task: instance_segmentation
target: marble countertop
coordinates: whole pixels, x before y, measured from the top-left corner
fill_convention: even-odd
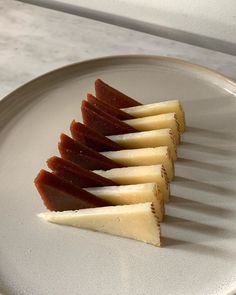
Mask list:
[[[216,70],[227,76],[236,80],[236,56],[226,54],[170,40],[96,21],[56,11],[35,6],[11,0],[6,1],[0,0],[1,23],[0,28],[0,99],[4,96],[26,82],[46,72],[71,63],[102,56],[126,54],[147,54],[169,56],[184,59]]]

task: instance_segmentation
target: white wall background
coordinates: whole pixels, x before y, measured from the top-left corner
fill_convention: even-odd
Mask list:
[[[65,6],[71,5],[70,7],[72,10],[78,8],[78,12],[82,8],[95,10],[97,14],[104,13],[112,14],[114,18],[114,23],[119,23],[119,17],[123,17],[137,21],[142,22],[149,25],[149,29],[155,27],[158,35],[158,29],[161,36],[171,37],[173,35],[187,42],[204,46],[204,42],[212,42],[212,47],[228,47],[232,54],[236,54],[236,0],[47,0],[46,2],[63,4]],[[32,0],[32,2],[45,2],[45,0]],[[232,49],[232,44],[235,45]]]

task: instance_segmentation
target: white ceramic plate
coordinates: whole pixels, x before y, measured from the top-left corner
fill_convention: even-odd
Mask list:
[[[91,294],[109,295],[114,294],[131,295],[135,294],[206,295],[225,295],[236,290],[236,119],[236,84],[228,79],[207,69],[175,59],[147,56],[124,56],[97,59],[68,66],[45,75],[27,84],[13,92],[0,103],[0,179],[1,183],[0,204],[0,291],[4,294],[30,295]],[[45,209],[33,183],[35,176],[42,167],[46,167],[45,162],[48,157],[58,153],[57,144],[61,132],[68,132],[71,119],[80,119],[80,104],[87,92],[94,92],[93,82],[99,77],[144,103],[180,98],[186,111],[188,129],[183,138],[183,143],[179,148],[179,159],[176,165],[176,180],[171,184],[172,198],[167,207],[167,216],[162,228],[164,248],[158,248],[136,241],[78,229],[45,223],[35,215]]]

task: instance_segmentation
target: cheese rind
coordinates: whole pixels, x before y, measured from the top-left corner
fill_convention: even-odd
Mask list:
[[[97,231],[137,240],[157,246],[161,246],[160,235],[160,225],[156,217],[153,203],[147,203],[128,205],[103,207],[90,209],[85,209],[74,211],[52,212],[47,212],[39,214],[40,217],[49,222],[65,225],[86,229]]]
[[[113,205],[121,205],[143,203],[148,202],[152,202],[155,208],[156,213],[159,221],[163,220],[165,210],[164,209],[164,201],[163,196],[161,192],[156,183],[143,183],[145,184],[123,185],[117,186],[97,187],[85,188],[85,190],[108,202]]]
[[[155,182],[158,186],[166,203],[169,199],[170,192],[166,172],[163,165],[152,165],[150,166],[140,166],[132,167],[116,168],[104,171],[105,170],[94,170],[93,172],[107,178],[112,180],[118,184],[123,185],[135,184]]]
[[[179,125],[177,121],[176,114],[174,113],[168,113],[166,114],[157,115],[151,116],[147,116],[147,117],[124,120],[125,123],[139,131],[146,131],[160,129],[165,128],[169,128],[171,129],[176,142],[178,145],[180,142],[180,136]]]
[[[171,129],[158,129],[160,130],[155,130],[124,134],[108,136],[109,139],[117,143],[121,146],[127,149],[145,148],[163,146],[168,146],[169,149],[171,154],[172,159],[175,161],[177,158],[176,144],[173,136],[172,133]]]
[[[122,110],[131,115],[138,118],[143,117],[157,115],[167,113],[172,113],[172,112],[176,113],[177,120],[179,124],[180,128],[180,131],[183,132],[185,131],[185,115],[181,104],[179,100],[170,100],[168,101],[158,102],[150,104],[141,105],[127,108],[123,108]]]
[[[145,166],[149,165],[162,164],[166,170],[169,181],[173,180],[174,174],[174,165],[172,159],[171,159],[169,150],[167,146],[152,148],[135,149],[115,151],[102,152],[101,154],[114,161],[124,166]]]

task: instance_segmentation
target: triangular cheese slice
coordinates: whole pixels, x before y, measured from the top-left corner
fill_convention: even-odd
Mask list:
[[[160,129],[165,128],[169,128],[171,129],[176,142],[178,145],[180,142],[180,134],[179,125],[177,121],[176,114],[174,113],[166,113],[168,114],[163,114],[132,119],[121,121],[123,122],[134,128],[139,131],[146,131]]]
[[[152,203],[144,203],[142,204],[102,207],[90,209],[83,209],[75,211],[49,212],[39,214],[40,217],[50,222],[65,225],[77,227],[92,230],[129,238],[142,241],[156,246],[161,246],[160,237],[160,226],[155,214],[154,208]]]
[[[163,221],[164,215],[165,214],[164,199],[162,194],[156,183],[145,183],[141,184],[113,186],[91,187],[85,188],[85,190],[94,195],[106,201],[112,205],[125,205],[141,203],[152,202],[154,206],[156,214],[160,222]]]
[[[166,171],[169,181],[173,180],[174,174],[174,166],[173,161],[171,158],[169,148],[166,146],[162,146],[160,147],[150,148],[132,149],[128,149],[116,151],[110,151],[102,152],[101,154],[106,157],[115,162],[127,167],[132,166],[146,166],[151,165],[162,164]]]
[[[104,171],[105,170],[94,170],[95,173],[101,176],[109,179],[115,182],[120,185],[138,184],[156,182],[163,195],[163,197],[166,202],[169,200],[170,190],[167,177],[166,172],[163,165],[152,165],[150,166],[138,166],[132,167],[116,168]]]
[[[160,130],[155,130],[124,134],[108,136],[107,138],[118,144],[124,148],[129,149],[146,148],[162,146],[168,146],[169,149],[173,160],[175,161],[177,158],[176,144],[172,133],[171,129],[158,129]]]
[[[156,115],[173,112],[176,113],[177,120],[179,124],[180,128],[180,131],[183,132],[185,131],[185,115],[181,104],[179,100],[168,100],[170,101],[157,102],[155,103],[136,106],[121,109],[125,112],[137,118]]]

